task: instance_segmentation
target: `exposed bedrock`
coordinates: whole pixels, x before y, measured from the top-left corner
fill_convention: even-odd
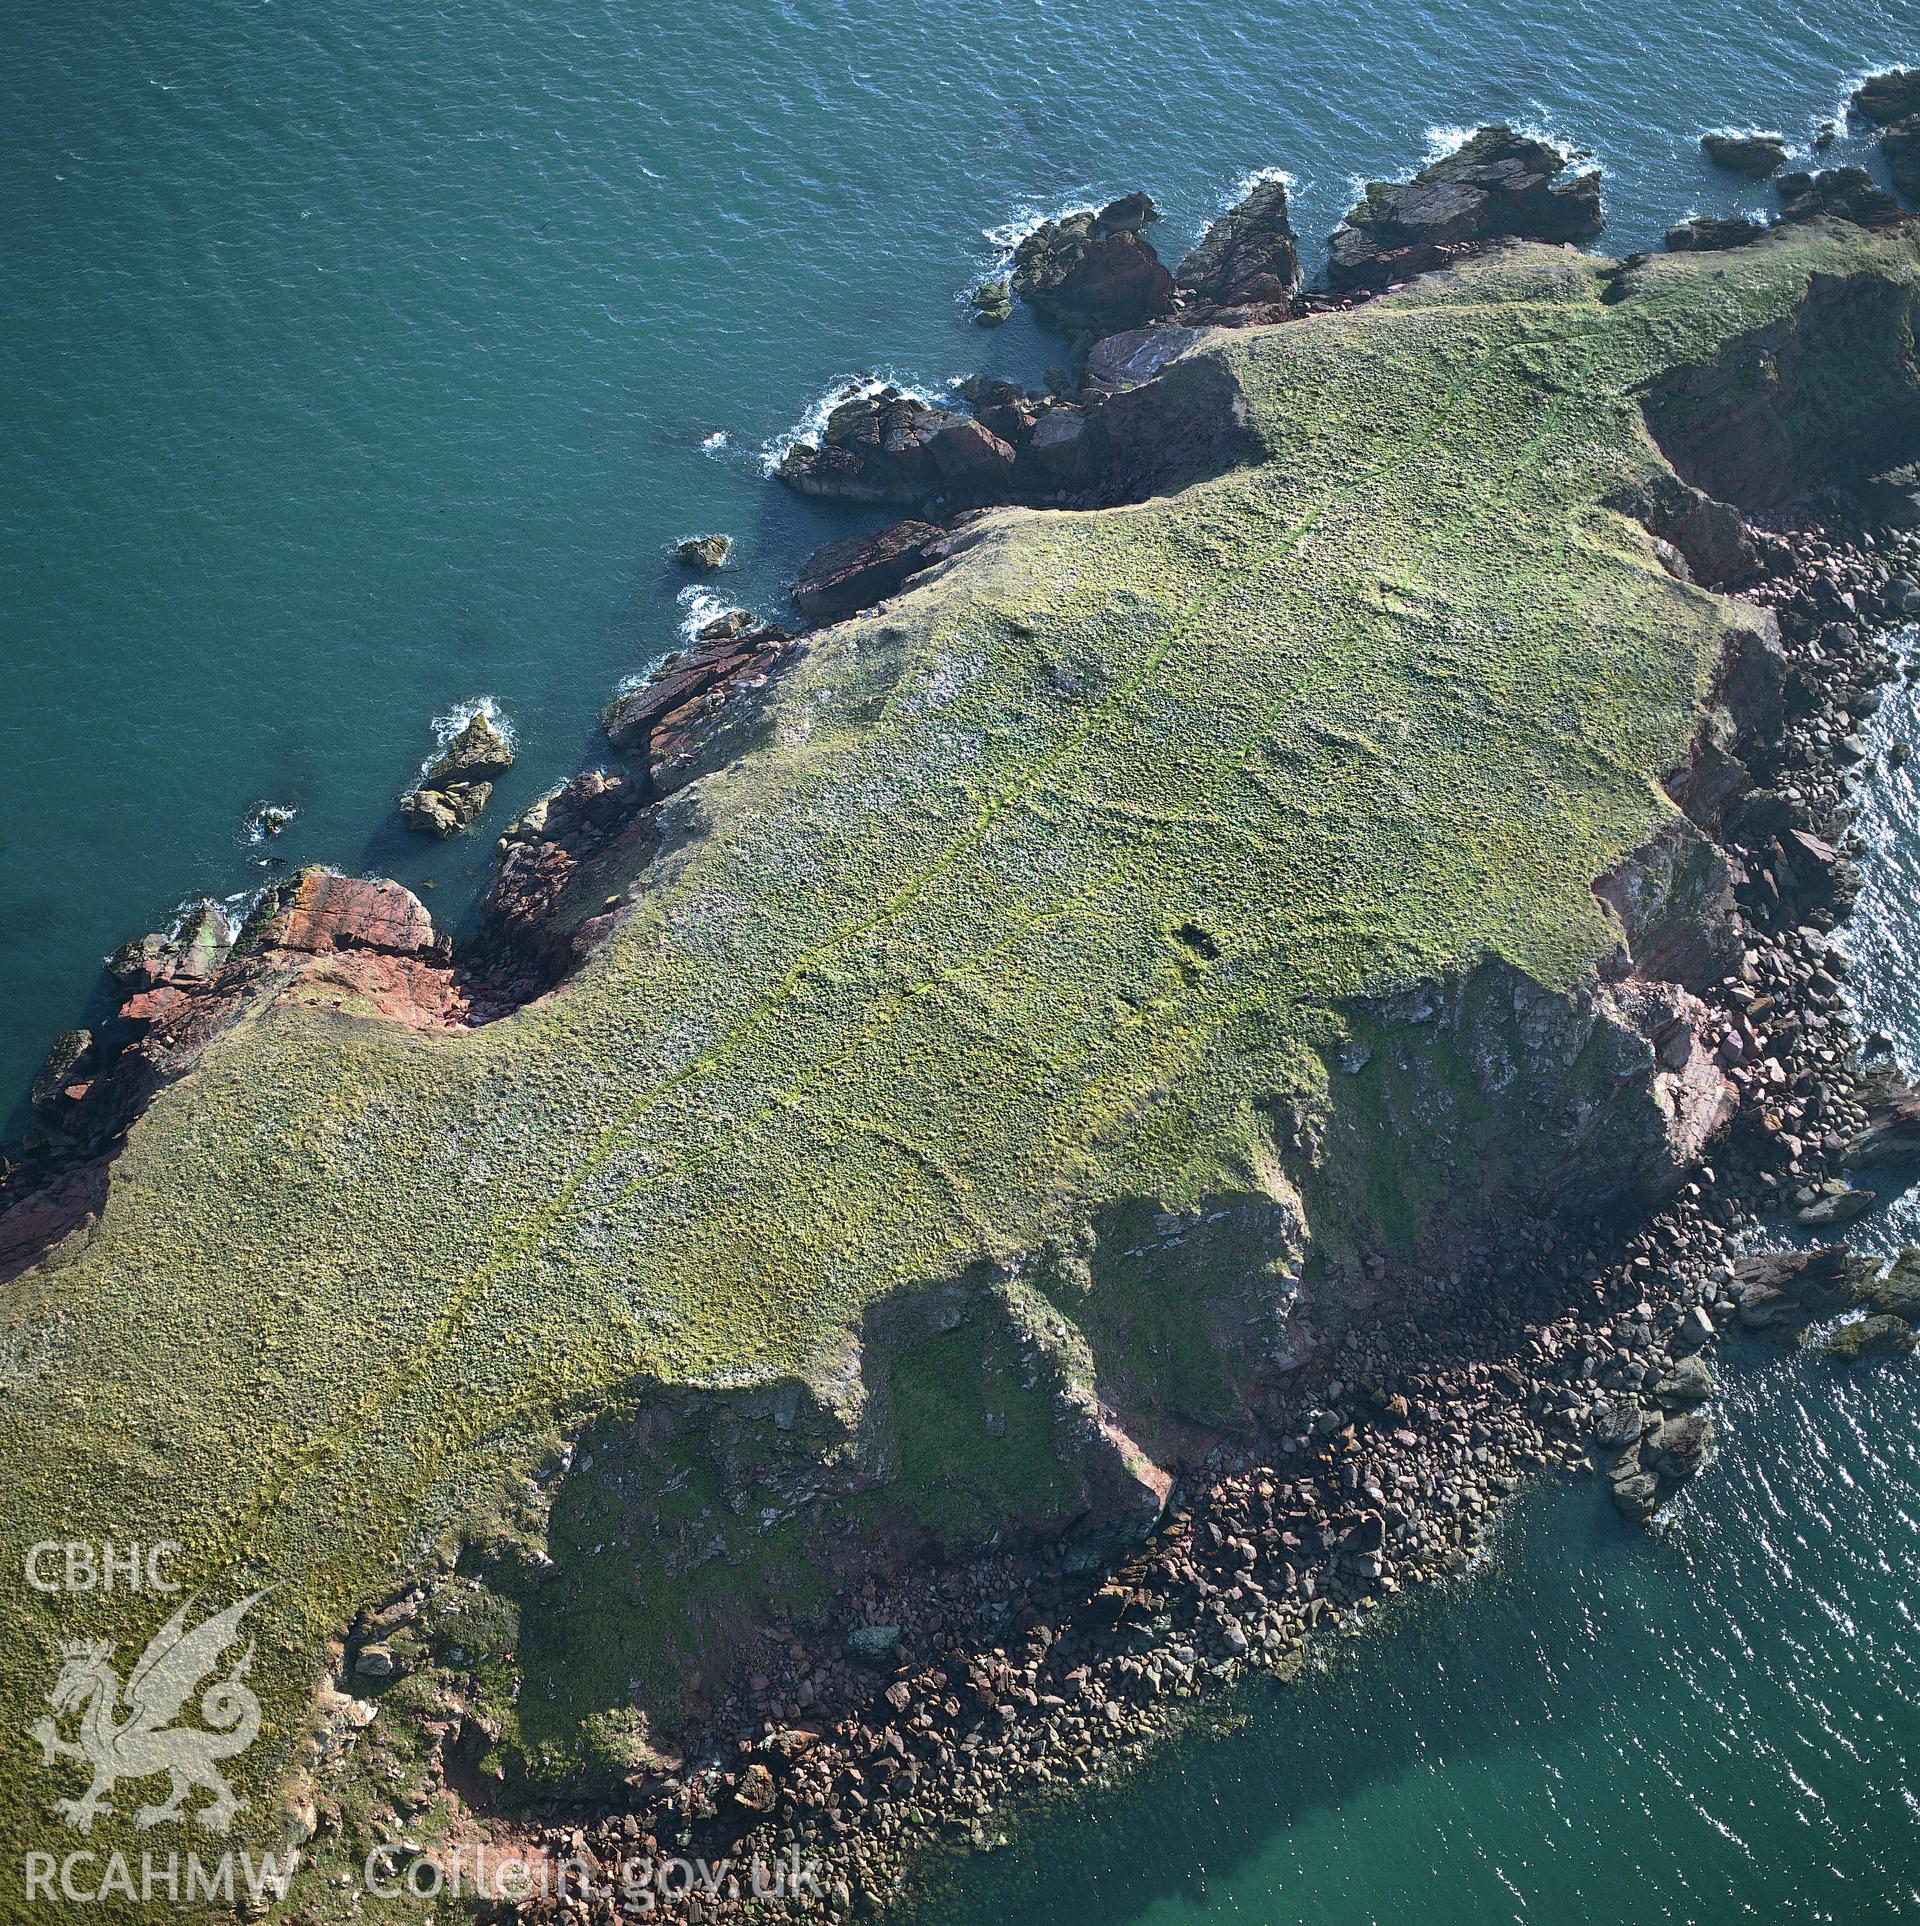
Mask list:
[[[1043,321],[1082,341],[1131,328],[1172,311],[1175,299],[1173,277],[1142,232],[1160,216],[1145,193],[1132,193],[1098,210],[1072,214],[1044,223],[1021,241],[1016,251],[1011,279],[1013,293],[1029,304]]]
[[[1898,69],[1871,76],[1853,95],[1848,107],[1851,117],[1878,128],[1881,148],[1896,190],[1911,199],[1920,197],[1920,72]]]
[[[1217,218],[1175,271],[1176,296],[1184,318],[1193,319],[1203,312],[1225,321],[1228,311],[1262,309],[1262,318],[1281,318],[1301,285],[1302,273],[1285,181],[1277,176],[1258,181],[1241,201]]]
[[[961,384],[960,395],[972,413],[962,414],[900,395],[863,397],[833,412],[818,446],[797,445],[782,463],[779,478],[801,492],[857,502],[892,503],[914,511],[914,520],[948,519],[969,508],[1002,504],[1106,506],[1143,499],[1250,457],[1255,451],[1234,384],[1211,359],[1181,359],[1199,337],[1194,329],[1165,325],[1109,337],[1094,349],[1087,386],[1073,395],[1030,393],[1012,382],[980,376]],[[962,443],[986,455],[944,467],[933,451]]]
[[[1573,243],[1594,238],[1604,225],[1598,171],[1568,174],[1571,161],[1559,148],[1500,125],[1483,128],[1455,152],[1423,168],[1408,181],[1368,183],[1364,199],[1352,209],[1330,239],[1329,282],[1337,290],[1376,288],[1435,268],[1464,252],[1507,237]]]
[[[1905,212],[1895,198],[1879,188],[1863,168],[1848,166],[1816,172],[1794,172],[1781,175],[1776,183],[1781,203],[1781,220],[1792,222],[1828,217],[1867,227],[1888,227],[1902,221]]]

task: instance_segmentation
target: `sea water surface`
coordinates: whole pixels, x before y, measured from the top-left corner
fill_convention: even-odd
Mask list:
[[[1145,186],[1161,204],[1170,258],[1260,169],[1290,173],[1303,237],[1324,236],[1365,176],[1405,172],[1450,131],[1504,116],[1591,148],[1606,169],[1612,248],[1647,246],[1680,214],[1765,207],[1769,193],[1708,169],[1694,141],[1710,125],[1773,125],[1803,144],[1865,70],[1920,54],[1920,5],[1709,0],[1658,11],[1581,1],[719,0],[698,9],[592,0],[341,0],[82,9],[15,0],[0,30],[0,1115],[14,1107],[51,1036],[96,1007],[101,956],[193,895],[256,889],[275,860],[397,873],[456,926],[482,881],[492,828],[595,752],[595,714],[613,686],[675,644],[700,592],[777,615],[795,566],[816,543],[883,518],[797,502],[766,481],[766,461],[844,379],[875,371],[931,389],[980,368],[1033,379],[1063,351],[1024,315],[994,333],[971,325],[965,293],[1037,215]],[[1323,1685],[1259,1709],[1247,1731],[982,1869],[951,1916],[1170,1922],[1210,1906],[1252,1919],[1892,1917],[1919,1906],[1912,1696],[1916,1374],[1847,1378],[1770,1358],[1736,1380],[1724,1452],[1662,1545],[1625,1534],[1587,1490],[1533,1507],[1499,1565]],[[431,846],[400,828],[392,804],[447,722],[483,697],[508,717],[522,755],[479,836]],[[1903,779],[1887,778],[1889,876],[1866,971],[1909,1055],[1920,1037],[1904,970],[1920,823]],[[675,536],[717,527],[738,537],[736,565],[695,592],[666,559]],[[299,812],[275,843],[249,843],[248,812],[271,799]]]

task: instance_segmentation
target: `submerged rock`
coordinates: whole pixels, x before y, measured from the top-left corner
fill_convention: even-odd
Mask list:
[[[1562,179],[1571,163],[1559,149],[1500,124],[1481,129],[1457,151],[1419,171],[1409,182],[1369,182],[1365,195],[1330,238],[1329,281],[1336,290],[1374,288],[1430,270],[1467,249],[1508,237],[1575,243],[1598,235],[1604,223],[1597,170]]]
[[[1070,335],[1090,339],[1136,327],[1171,310],[1174,304],[1174,279],[1141,231],[1159,217],[1149,197],[1136,192],[1094,212],[1077,213],[1044,223],[1018,245],[1011,280],[1012,292],[1028,303],[1042,320]]]
[[[674,548],[674,558],[681,566],[698,572],[713,573],[725,566],[733,547],[733,538],[720,532],[683,539]]]
[[[1707,157],[1717,166],[1754,180],[1764,179],[1784,165],[1787,155],[1785,138],[1776,132],[1755,131],[1743,133],[1710,132],[1701,136],[1700,145]]]
[[[1258,182],[1243,200],[1216,219],[1174,273],[1179,301],[1188,308],[1213,309],[1290,303],[1300,286],[1302,274],[1285,181],[1276,177]]]

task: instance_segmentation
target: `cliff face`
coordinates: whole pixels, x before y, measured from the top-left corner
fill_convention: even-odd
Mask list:
[[[1256,1416],[1287,1370],[1368,1309],[1377,1282],[1532,1203],[1604,1211],[1662,1192],[1698,1154],[1727,1103],[1685,985],[1719,966],[1711,920],[1726,881],[1700,831],[1740,781],[1722,664],[1765,657],[1765,622],[1693,582],[1670,540],[1607,503],[1660,500],[1701,522],[1659,449],[1708,492],[1723,473],[1700,375],[1784,328],[1803,358],[1768,403],[1781,449],[1830,448],[1832,352],[1891,410],[1914,406],[1899,328],[1856,330],[1847,316],[1913,303],[1915,243],[1815,225],[1717,258],[1672,257],[1627,274],[1554,248],[1520,248],[1352,311],[1198,340],[1176,380],[1224,404],[1252,459],[1170,496],[1092,513],[1000,510],[898,600],[786,651],[754,708],[721,705],[645,809],[608,819],[559,880],[568,925],[602,938],[559,990],[478,1029],[408,1028],[296,971],[250,990],[133,1127],[95,1222],[14,1286],[5,1310],[9,1531],[177,1538],[186,1582],[209,1596],[290,1580],[258,1612],[269,1735],[247,1762],[259,1813],[301,1754],[325,1641],[436,1547],[461,1545],[507,1635],[418,1662],[498,1733],[492,1768],[559,1783],[643,1709],[658,1739],[711,1688],[745,1622],[845,1609],[850,1587],[929,1552],[1029,1532],[1093,1558],[1150,1520],[1176,1467]],[[24,1724],[64,1638],[151,1631],[126,1599],[0,1598],[9,1715]],[[515,866],[545,876],[559,821],[591,818],[600,790],[513,834]],[[0,1785],[17,1826],[40,1808],[16,1758]]]

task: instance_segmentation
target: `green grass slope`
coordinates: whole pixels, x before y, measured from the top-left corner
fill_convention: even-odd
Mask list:
[[[1005,511],[939,579],[831,633],[776,690],[763,746],[673,802],[679,835],[636,886],[634,910],[566,989],[476,1034],[426,1037],[296,1002],[254,1011],[137,1124],[92,1235],[13,1287],[0,1311],[0,1508],[12,1570],[39,1538],[179,1539],[181,1573],[211,1602],[285,1579],[257,1615],[268,1728],[241,1773],[259,1831],[305,1739],[325,1640],[440,1535],[527,1500],[526,1474],[557,1434],[647,1387],[803,1384],[810,1402],[858,1414],[857,1333],[890,1295],[950,1286],[1102,1218],[1180,1211],[1222,1194],[1297,1205],[1275,1107],[1318,1101],[1350,1000],[1502,957],[1551,988],[1575,984],[1618,937],[1587,886],[1671,815],[1658,784],[1692,735],[1731,613],[1663,570],[1644,531],[1599,504],[1657,461],[1634,391],[1792,312],[1815,273],[1916,281],[1912,242],[1818,229],[1735,254],[1654,261],[1612,302],[1603,265],[1560,250],[1522,250],[1358,310],[1206,344],[1239,386],[1265,459],[1165,500],[1094,514]],[[906,1502],[934,1532],[1071,1505],[1074,1475],[1018,1384],[976,1453],[962,1389],[1003,1340],[944,1333],[885,1375]],[[1138,1349],[1117,1371],[1210,1394],[1204,1321],[1184,1316],[1174,1261],[1149,1286],[1122,1265],[1080,1265],[1030,1310],[1071,1380],[1103,1343]],[[122,1594],[50,1597],[0,1585],[0,1724],[17,1733],[42,1710],[63,1639],[109,1637],[124,1671],[171,1604]],[[49,1800],[79,1787],[21,1742],[0,1751],[5,1847],[68,1847]],[[1397,1167],[1375,1234],[1413,1235],[1426,1201]],[[541,1632],[562,1670],[603,1635],[589,1613],[569,1645],[561,1612]],[[1342,1237],[1365,1230],[1366,1170],[1346,1183]],[[649,1627],[673,1614],[675,1587],[641,1575]],[[555,1546],[593,1535],[570,1514]]]

